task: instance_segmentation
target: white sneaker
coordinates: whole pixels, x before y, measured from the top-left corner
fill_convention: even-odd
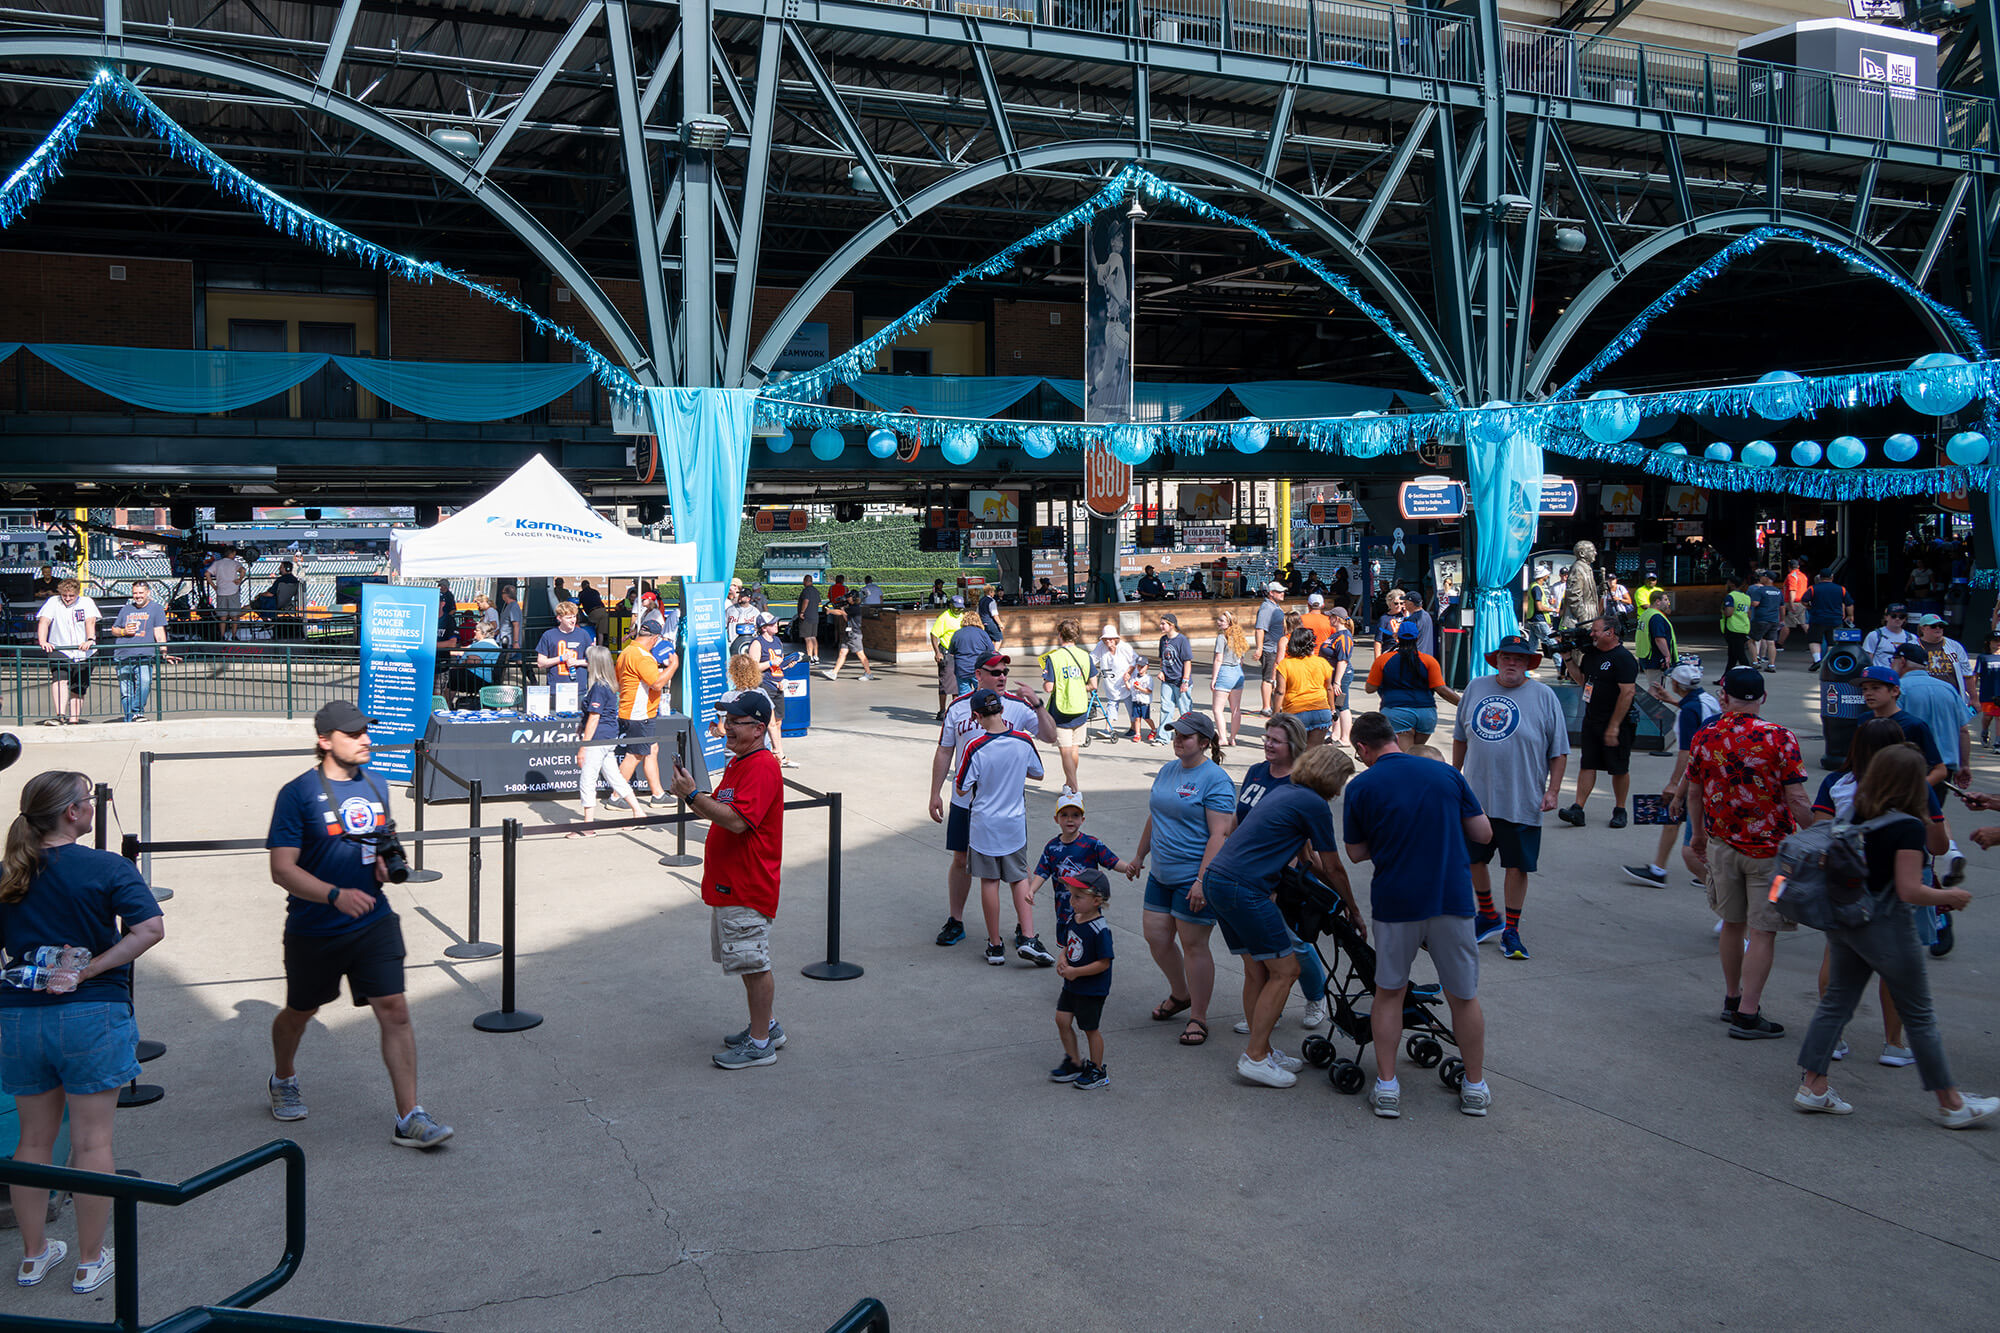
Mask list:
[[[838,680],[835,672],[829,669],[822,669],[817,673],[825,679],[829,681],[833,681]]]
[[[1249,1021],[1245,1018],[1237,1021],[1233,1026],[1232,1030],[1238,1035],[1248,1035],[1251,1030]]]
[[[1289,1088],[1296,1084],[1297,1076],[1269,1059],[1258,1061],[1253,1060],[1246,1054],[1240,1056],[1237,1065],[1237,1071],[1241,1077],[1250,1082],[1273,1088]],[[1968,1106],[1972,1099],[1968,1099]]]
[[[1305,1062],[1301,1059],[1287,1054],[1280,1049],[1273,1047],[1268,1058],[1273,1063],[1291,1073],[1297,1073],[1305,1067]]]
[[[1906,1067],[1916,1063],[1913,1051],[1908,1047],[1885,1043],[1881,1054],[1878,1059],[1879,1064],[1890,1067]]]
[[[1831,1059],[1837,1061],[1844,1060],[1851,1050],[1848,1042],[1842,1038],[1831,1053]]]
[[[1378,1081],[1371,1084],[1368,1096],[1369,1102],[1376,1116],[1383,1118],[1400,1118],[1400,1089],[1385,1090]]]
[[[1939,883],[1945,887],[1955,887],[1963,881],[1966,871],[1966,859],[1961,850],[1952,847],[1943,857],[1939,858]]]
[[[1938,1121],[1942,1127],[1953,1130],[1967,1128],[2000,1112],[2000,1098],[1962,1095],[1962,1107],[1955,1110],[1939,1110]]]
[[[1306,1006],[1300,1024],[1303,1029],[1317,1029],[1327,1021],[1327,1010],[1323,1001],[1309,1001]]]
[[[1819,1113],[1835,1115],[1847,1115],[1852,1113],[1853,1107],[1838,1095],[1829,1085],[1824,1093],[1814,1094],[1802,1085],[1795,1094],[1793,1101],[1796,1108],[1803,1113]]]
[[[873,682],[879,678],[871,672],[864,672],[857,678],[863,681]]]

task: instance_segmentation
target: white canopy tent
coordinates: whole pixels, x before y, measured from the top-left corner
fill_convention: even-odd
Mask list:
[[[614,577],[618,576],[691,577],[696,573],[696,551],[692,543],[662,543],[631,536],[602,518],[544,457],[536,455],[513,475],[475,503],[428,529],[394,531],[389,556],[389,573],[411,579],[504,574],[527,577]]]

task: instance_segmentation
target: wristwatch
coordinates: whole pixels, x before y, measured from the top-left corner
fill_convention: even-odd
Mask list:
[[[331,889],[327,898],[325,901],[328,906],[334,906],[338,895],[342,891],[340,886],[336,886]]]

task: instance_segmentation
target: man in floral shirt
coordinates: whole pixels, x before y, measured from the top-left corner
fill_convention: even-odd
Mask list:
[[[1798,741],[1790,730],[1758,717],[1766,693],[1763,674],[1752,667],[1734,667],[1722,679],[1723,714],[1698,733],[1689,748],[1686,782],[1692,854],[1704,863],[1709,904],[1723,922],[1717,945],[1727,990],[1721,1014],[1733,1039],[1762,1039],[1782,1036],[1784,1028],[1759,1014],[1761,995],[1773,962],[1776,931],[1793,929],[1769,903],[1769,890],[1779,845],[1786,835],[1812,821]]]

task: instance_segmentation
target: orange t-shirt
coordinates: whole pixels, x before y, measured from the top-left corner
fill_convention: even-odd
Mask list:
[[[1795,570],[1787,573],[1783,581],[1784,601],[1789,602],[1798,602],[1803,600],[1810,586],[1808,577],[1801,571]]]
[[[1315,653],[1324,645],[1333,632],[1333,626],[1329,617],[1322,612],[1316,611],[1308,611],[1301,616],[1300,622],[1301,627],[1311,629],[1315,637]]]
[[[1333,677],[1333,666],[1323,658],[1316,654],[1306,657],[1286,657],[1277,664],[1277,681],[1280,692],[1279,711],[1284,714],[1328,710],[1328,687]]]
[[[665,671],[653,657],[651,651],[635,642],[627,645],[616,661],[616,673],[619,691],[619,718],[631,720],[646,720],[656,716],[659,696]]]

